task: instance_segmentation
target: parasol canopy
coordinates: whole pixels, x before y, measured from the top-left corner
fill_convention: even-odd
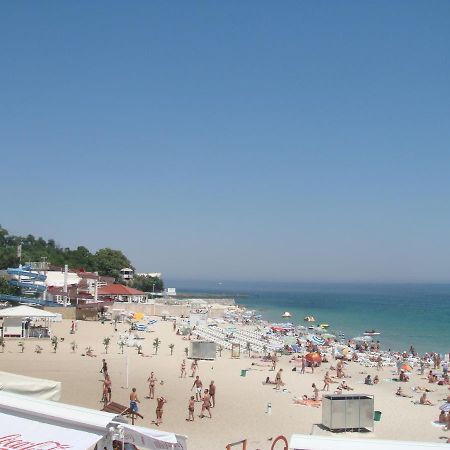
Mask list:
[[[310,341],[317,345],[324,345],[326,343],[325,339],[324,339],[320,336],[314,335],[310,335],[309,337]]]
[[[406,364],[406,363],[401,366],[401,370],[409,372],[412,372],[413,371],[413,367],[409,364]]]
[[[307,362],[313,363],[317,362],[321,362],[322,360],[321,354],[317,352],[313,352],[306,354],[305,358]]]
[[[446,402],[444,403],[438,408],[442,411],[446,412],[450,412],[450,402]]]

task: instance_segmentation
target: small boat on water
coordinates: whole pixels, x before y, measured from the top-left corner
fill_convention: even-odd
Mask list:
[[[318,326],[323,329],[327,329],[329,326],[329,324],[325,323],[323,323]]]
[[[377,330],[371,330],[367,331],[367,330],[362,334],[365,336],[377,336],[381,334],[382,333],[375,331]]]
[[[285,318],[289,318],[291,317],[291,313],[287,311],[283,313],[281,317]]]
[[[304,321],[307,322],[315,322],[315,318],[312,316],[306,316],[305,318],[304,316]]]

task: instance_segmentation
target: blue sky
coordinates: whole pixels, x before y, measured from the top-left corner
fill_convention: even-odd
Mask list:
[[[93,251],[106,246],[122,249],[140,271],[161,271],[169,278],[225,280],[360,281],[450,281],[450,146],[450,5],[449,1],[307,2],[92,2],[11,2],[0,5],[0,125],[2,205],[0,223],[13,233],[51,237],[64,246],[85,245]]]

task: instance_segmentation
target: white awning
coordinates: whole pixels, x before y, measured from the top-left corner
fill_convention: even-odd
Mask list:
[[[36,420],[55,424],[63,426],[82,428],[87,431],[100,432],[104,433],[108,425],[113,421],[121,422],[124,419],[118,415],[67,404],[60,403],[4,392],[0,392],[0,412],[25,417],[31,420]]]
[[[386,440],[361,439],[344,438],[295,434],[291,436],[289,444],[289,449],[300,450],[359,450],[363,449],[368,450],[414,450],[443,449],[447,449],[448,445],[444,443],[436,443]]]
[[[102,433],[88,432],[26,419],[18,416],[0,413],[0,448],[5,449],[32,448],[46,450],[85,450],[95,445],[102,437]]]
[[[60,399],[61,389],[61,382],[50,380],[31,377],[5,372],[0,372],[0,389],[4,392],[19,394],[41,399],[57,401]]]
[[[49,312],[44,310],[23,305],[19,306],[8,308],[0,310],[0,317],[15,317],[44,318],[57,318],[59,314]]]
[[[161,442],[172,444],[163,448],[173,449],[174,450],[187,450],[186,436],[176,434],[132,425],[122,425],[124,429],[125,442],[134,444],[138,447],[144,447],[150,450],[157,450],[161,449]]]

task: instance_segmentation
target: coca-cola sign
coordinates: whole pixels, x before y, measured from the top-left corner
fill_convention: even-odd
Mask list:
[[[72,448],[72,445],[65,444],[55,441],[50,440],[41,442],[34,442],[23,439],[22,434],[18,433],[8,435],[0,436],[0,450],[63,450]]]

